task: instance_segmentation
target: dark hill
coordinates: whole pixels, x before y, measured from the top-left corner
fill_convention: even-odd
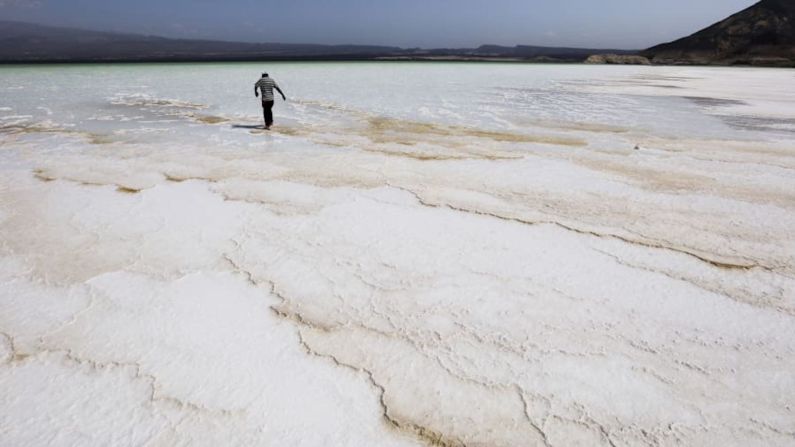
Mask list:
[[[595,53],[606,52],[610,52],[614,54],[637,54],[637,50],[615,50],[574,48],[566,47],[542,47],[536,46],[518,45],[514,47],[508,47],[493,45],[483,45],[474,50],[474,54],[487,55],[492,54],[525,58],[552,57],[563,59],[585,59],[589,56]]]
[[[0,21],[0,62],[144,61],[222,60],[241,60],[311,58],[363,58],[372,55],[390,54],[401,50],[395,47],[378,46],[257,43],[178,39],[47,26],[17,22]]]
[[[579,62],[596,52],[630,53],[622,50],[605,50],[524,46],[509,47],[492,45],[475,48],[441,49],[407,49],[385,46],[256,43],[178,39],[47,26],[16,22],[0,21],[0,63],[21,62],[92,62],[115,61],[234,61],[257,60],[369,60],[382,59],[415,60],[519,60],[524,61]]]
[[[656,63],[673,64],[741,64],[795,66],[795,0],[763,0],[758,3],[728,18],[690,36],[675,41],[650,48],[641,53]]]

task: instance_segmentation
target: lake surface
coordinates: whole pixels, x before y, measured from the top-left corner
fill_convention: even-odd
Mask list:
[[[494,446],[739,445],[792,446],[795,418],[795,71],[778,69],[387,62],[381,63],[155,64],[0,66],[0,391],[0,445],[485,445]],[[262,70],[270,71],[289,98],[275,103],[276,127],[265,132],[253,86]]]
[[[794,78],[788,70],[756,69],[632,67],[557,65],[434,63],[244,63],[236,64],[142,64],[3,67],[0,71],[3,82],[3,122],[16,124],[41,122],[107,134],[168,133],[167,139],[204,133],[183,117],[191,112],[201,116],[210,115],[245,124],[255,124],[261,117],[258,101],[251,90],[261,71],[269,70],[288,95],[288,103],[276,102],[276,115],[281,125],[296,129],[327,126],[342,130],[367,118],[386,118],[471,127],[484,130],[531,131],[567,124],[609,126],[658,135],[685,137],[760,138],[751,131],[762,130],[761,137],[794,137],[795,125],[786,113],[767,123],[764,99],[776,101],[784,108],[791,106],[792,94],[785,88]],[[770,98],[749,98],[760,106],[761,116],[749,114],[746,127],[741,116],[729,121],[724,117],[743,104],[744,88],[764,89]],[[708,91],[694,92],[686,88],[687,81],[714,80]],[[212,133],[238,140],[230,129],[212,128]],[[705,96],[720,93],[724,81],[730,98]]]

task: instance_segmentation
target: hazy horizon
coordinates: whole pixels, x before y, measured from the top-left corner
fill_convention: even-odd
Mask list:
[[[289,3],[257,2],[250,0],[233,0],[220,4],[207,0],[198,1],[178,0],[164,4],[155,0],[108,4],[100,0],[0,0],[1,19],[105,31],[157,35],[165,37],[253,42],[382,45],[409,48],[474,47],[485,44],[640,49],[688,35],[757,2],[753,0],[703,0],[695,6],[684,0],[674,0],[664,3],[642,4],[628,0],[608,0],[597,5],[585,0],[571,0],[565,4],[547,4],[539,0],[496,0],[487,5],[471,0],[438,0],[431,2],[407,0],[400,4],[368,2],[364,0],[342,0],[332,4],[318,0],[297,0]]]

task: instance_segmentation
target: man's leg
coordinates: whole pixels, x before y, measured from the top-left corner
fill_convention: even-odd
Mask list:
[[[264,101],[263,104],[264,116],[266,128],[269,128],[273,123],[273,118],[272,109],[275,101]]]

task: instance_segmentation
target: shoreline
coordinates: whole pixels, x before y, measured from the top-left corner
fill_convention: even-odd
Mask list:
[[[496,64],[559,65],[593,65],[671,67],[712,67],[735,68],[794,69],[795,61],[790,65],[782,64],[725,63],[656,63],[652,61],[651,64],[617,64],[613,63],[591,64],[587,63],[583,60],[566,59],[554,60],[547,58],[541,60],[505,57],[473,57],[439,56],[420,57],[408,56],[376,56],[374,57],[292,57],[270,58],[186,58],[182,59],[166,58],[140,59],[136,58],[126,59],[83,59],[61,60],[54,59],[36,60],[22,60],[0,61],[0,67],[7,66],[26,66],[68,65],[151,64],[212,64],[235,63],[283,63],[287,62],[328,63],[338,62],[347,63],[381,62],[402,63],[416,62],[423,63],[473,63]]]

